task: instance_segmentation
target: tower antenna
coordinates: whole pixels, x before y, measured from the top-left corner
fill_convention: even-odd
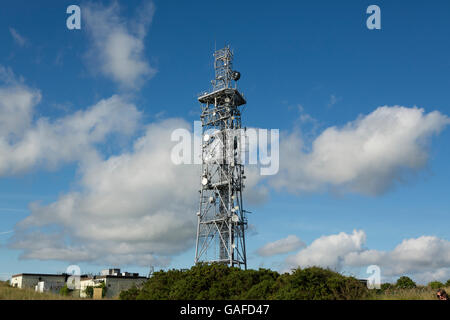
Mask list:
[[[214,60],[215,78],[212,82],[212,91],[199,96],[198,100],[202,105],[201,119],[202,123],[202,170],[197,232],[196,244],[195,263],[204,262],[211,263],[216,262],[247,269],[247,265],[245,241],[245,232],[247,225],[246,212],[243,208],[242,192],[244,187],[244,166],[241,160],[241,107],[247,103],[244,97],[237,89],[236,83],[240,78],[240,73],[232,69],[233,53],[229,46],[214,51]]]

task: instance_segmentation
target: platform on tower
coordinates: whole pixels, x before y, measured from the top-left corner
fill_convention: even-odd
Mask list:
[[[225,98],[235,99],[233,105],[238,106],[246,104],[246,101],[242,94],[235,88],[224,88],[208,93],[203,94],[198,97],[198,101],[201,103],[206,103],[214,105],[221,105],[225,103]]]

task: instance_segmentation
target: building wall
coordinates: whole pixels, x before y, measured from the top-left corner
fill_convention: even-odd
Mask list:
[[[21,276],[14,276],[16,277],[12,277],[10,281],[10,285],[14,287],[21,288],[22,288],[22,281],[23,277]]]
[[[133,285],[140,286],[148,279],[144,278],[129,278],[110,276],[112,277],[99,277],[95,279],[85,279],[80,281],[80,298],[86,298],[85,289],[89,286],[94,287],[100,285],[101,281],[105,281],[106,291],[105,298],[114,298],[118,296],[121,291],[130,289]]]
[[[11,285],[20,288],[29,288],[34,289],[39,282],[43,281],[45,284],[45,291],[58,292],[65,284],[65,275],[58,276],[34,275],[19,275],[11,278]]]
[[[106,296],[108,298],[112,298],[117,297],[120,293],[122,291],[130,289],[133,285],[133,284],[137,286],[138,287],[142,285],[148,279],[144,278],[124,278],[116,277],[118,278],[108,277],[106,281],[106,289],[107,287]]]
[[[98,280],[97,282],[90,278],[91,279],[81,279],[80,282],[80,296],[81,298],[85,298],[87,297],[85,293],[85,289],[89,286],[90,286],[94,287],[99,285],[99,284]]]
[[[80,287],[79,294],[81,298],[86,298],[85,289],[89,286],[95,287],[100,285],[101,281],[105,281],[106,291],[106,298],[114,298],[118,296],[121,291],[130,289],[133,285],[140,286],[148,279],[143,277],[138,278],[114,276],[100,276],[95,279],[91,278],[80,278]],[[49,276],[41,275],[17,275],[19,276],[12,277],[10,281],[11,285],[20,288],[29,288],[34,289],[39,282],[44,282],[44,291],[50,291],[55,293],[59,293],[60,289],[66,284],[64,275]]]

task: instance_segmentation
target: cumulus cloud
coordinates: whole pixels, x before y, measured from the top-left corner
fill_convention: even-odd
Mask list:
[[[346,256],[345,261],[346,264],[355,266],[366,265],[370,263],[379,265],[382,269],[385,276],[397,276],[407,274],[416,274],[418,280],[447,280],[450,276],[450,241],[438,238],[434,236],[421,236],[421,237],[404,240],[391,251],[385,251],[367,250],[351,252]]]
[[[39,90],[29,88],[19,83],[8,85],[0,87],[0,136],[6,139],[16,139],[22,137],[24,132],[31,124],[33,113],[33,109],[41,100],[41,94]]]
[[[287,258],[286,261],[289,265],[294,265],[303,267],[310,266],[314,266],[329,267],[338,270],[342,269],[343,265],[343,259],[348,253],[362,250],[362,246],[366,240],[366,236],[364,232],[355,230],[351,235],[343,232],[335,235],[323,236],[315,240],[308,246],[300,251],[296,254]]]
[[[31,213],[28,217],[18,223],[10,243],[11,248],[23,251],[21,257],[26,259],[59,260],[75,262],[88,262],[142,265],[167,265],[172,256],[184,251],[193,246],[195,240],[201,167],[197,165],[175,165],[171,160],[172,149],[175,144],[171,139],[171,133],[176,129],[190,129],[190,125],[182,119],[168,119],[149,124],[144,135],[136,140],[131,151],[111,156],[103,160],[99,157],[90,157],[81,162],[78,170],[80,179],[76,185],[76,191],[61,195],[57,201],[47,204],[36,202],[29,205]],[[250,170],[246,173],[250,178],[246,201],[260,203],[267,195],[267,190],[253,184],[251,177],[257,174]],[[124,125],[125,123],[115,123],[116,126]]]
[[[171,255],[181,252],[192,246],[195,239],[197,201],[199,184],[200,166],[185,165],[177,166],[171,162],[170,154],[172,145],[170,138],[173,129],[190,127],[184,120],[171,119],[149,125],[145,134],[135,142],[132,152],[110,157],[103,161],[90,161],[81,167],[80,191],[75,191],[61,196],[58,201],[45,205],[34,203],[30,205],[31,215],[19,223],[16,230],[17,238],[10,244],[13,248],[22,249],[24,258],[68,260],[73,261],[117,261],[142,265],[166,263]],[[46,240],[43,244],[38,241],[24,241],[27,237],[40,238],[43,233],[34,234],[36,229],[42,230],[55,225],[61,230],[56,233],[44,236]]]
[[[13,243],[12,247],[16,249],[24,249],[26,250],[25,254],[21,255],[21,258],[28,259],[39,259],[43,258],[51,260],[84,261],[92,257],[89,252],[80,248],[74,248],[70,246],[64,246],[65,239],[62,233],[49,234],[43,233],[39,231],[28,233],[15,233],[12,239]]]
[[[262,182],[260,171],[260,166],[249,165],[245,167],[245,172],[246,178],[244,186],[245,188],[244,194],[245,198],[244,197],[245,202],[254,205],[261,205],[267,202],[269,198],[269,188],[261,182]]]
[[[315,240],[308,246],[291,256],[287,257],[285,263],[290,267],[300,267],[319,266],[339,271],[344,271],[349,268],[360,267],[367,267],[371,265],[378,265],[381,269],[382,276],[390,279],[404,275],[410,275],[420,282],[427,282],[433,280],[447,280],[450,276],[450,241],[431,236],[424,236],[404,240],[391,251],[381,251],[365,248],[366,236],[365,232],[361,230],[355,230],[350,234],[343,232],[333,235],[323,236]]]
[[[262,247],[257,250],[257,254],[264,257],[291,252],[305,246],[305,243],[300,240],[297,236],[293,235],[289,235],[288,237],[272,242],[268,243]]]
[[[128,21],[120,16],[120,6],[116,0],[108,6],[92,3],[83,7],[83,16],[86,20],[86,28],[92,44],[92,48],[88,55],[92,66],[96,69],[99,67],[99,71],[104,75],[111,78],[123,88],[128,89],[135,89],[140,87],[145,79],[152,77],[157,71],[150,66],[144,57],[144,51],[145,47],[144,42],[148,27],[151,22],[154,12],[154,6],[152,2],[146,2],[140,9],[134,18]]]
[[[437,134],[450,122],[449,118],[437,111],[427,113],[421,108],[409,108],[398,106],[389,107],[384,105],[366,116],[360,116],[357,120],[350,122],[343,127],[329,127],[324,131],[312,142],[311,151],[307,152],[298,130],[281,138],[280,147],[280,170],[278,174],[270,179],[270,185],[278,189],[285,189],[296,194],[307,191],[318,191],[328,188],[371,195],[377,195],[385,192],[397,183],[402,182],[427,164],[429,139],[432,135]]]
[[[41,94],[39,90],[26,86],[23,80],[15,76],[12,70],[0,66],[0,79],[3,83],[0,87],[0,175],[11,175],[26,171],[37,165],[43,165],[49,167],[54,167],[63,162],[84,161],[88,159],[99,157],[94,145],[103,141],[112,133],[120,133],[126,135],[134,132],[137,127],[140,115],[135,106],[117,95],[102,100],[85,110],[80,110],[74,113],[58,119],[51,119],[43,117],[35,119],[34,108],[41,100]]]
[[[11,121],[0,130],[0,175],[10,175],[26,171],[37,165],[41,165],[52,168],[63,162],[85,161],[90,158],[99,156],[94,145],[105,140],[108,135],[115,132],[126,134],[133,132],[136,126],[139,114],[134,106],[124,101],[118,95],[102,100],[88,109],[52,121],[46,118],[40,118],[32,124],[26,120],[31,118],[30,110],[33,105],[33,101],[38,101],[38,95],[22,89],[8,91],[5,95],[8,97],[0,103],[0,115],[6,113],[16,121]],[[8,107],[15,106],[13,114],[8,113]],[[8,117],[3,117],[0,122],[8,121]],[[0,89],[0,101],[3,93]],[[21,114],[25,115],[20,119]],[[13,123],[18,125],[13,127]]]
[[[163,265],[169,263],[170,257],[184,251],[194,245],[197,204],[200,166],[172,164],[170,156],[174,142],[170,141],[172,130],[190,126],[182,119],[169,119],[148,125],[145,134],[135,141],[132,151],[102,159],[94,147],[112,132],[129,133],[134,131],[140,114],[134,106],[117,95],[103,100],[88,109],[52,121],[44,118],[32,121],[32,109],[41,99],[39,91],[28,88],[19,81],[10,80],[8,90],[1,91],[0,115],[3,109],[6,116],[10,110],[21,114],[12,118],[20,122],[13,126],[1,125],[0,148],[0,173],[12,173],[27,169],[40,162],[55,165],[64,161],[80,161],[79,171],[80,177],[76,190],[60,196],[58,200],[50,204],[30,203],[30,216],[18,223],[10,243],[11,247],[22,251],[21,258],[96,262],[116,264]],[[403,179],[405,170],[415,172],[427,164],[428,139],[448,124],[448,118],[438,112],[425,113],[423,109],[398,107],[381,107],[365,117],[361,117],[342,128],[330,127],[315,139],[310,152],[306,152],[299,134],[294,132],[281,141],[280,175],[266,178],[268,183],[264,186],[256,168],[246,168],[247,177],[245,199],[256,203],[266,200],[268,193],[267,185],[292,192],[315,191],[328,186],[334,187],[341,186],[350,191],[376,195]],[[403,270],[395,264],[407,246],[400,245],[391,253],[364,249],[365,235],[363,231],[321,237],[294,255],[287,258],[286,263],[291,266],[320,265],[339,269],[349,265],[377,264],[387,268],[387,275],[401,272],[446,273],[443,265],[447,260],[438,260],[434,270],[424,257],[418,261],[403,259]],[[289,252],[305,246],[296,236],[290,236],[260,248],[258,255],[267,256]],[[425,245],[447,251],[445,241],[433,238]],[[5,79],[14,78],[8,70],[0,69],[0,75]],[[425,241],[419,237],[414,247]]]

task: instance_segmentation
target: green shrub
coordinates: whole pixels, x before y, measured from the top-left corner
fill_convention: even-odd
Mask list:
[[[87,286],[84,291],[84,292],[88,298],[93,298],[93,286]]]
[[[429,283],[428,282],[428,286],[432,288],[433,289],[437,289],[445,287],[443,286],[445,285],[441,282],[437,281],[433,281]]]
[[[344,276],[332,271],[316,267],[294,270],[292,274],[281,274],[267,269],[251,270],[243,270],[220,264],[199,264],[186,271],[174,270],[155,272],[151,278],[139,289],[135,287],[121,293],[119,298],[125,300],[139,299],[164,300],[204,300],[275,299],[361,299],[367,294],[367,287],[356,279]]]
[[[129,289],[121,292],[119,296],[119,299],[122,300],[136,300],[137,296],[139,295],[140,291],[136,286],[134,283],[133,286]]]
[[[398,288],[405,289],[409,289],[414,288],[416,287],[416,283],[410,278],[406,276],[402,276],[397,280],[396,285]]]
[[[65,284],[60,290],[60,294],[63,296],[71,296],[71,295],[73,291],[74,290],[69,289],[67,286],[67,284]]]
[[[335,272],[317,267],[312,267],[304,269],[297,269],[291,274],[282,275],[278,280],[278,290],[275,296],[276,299],[285,300],[327,300],[358,299],[363,297],[367,294],[367,290],[366,286],[356,279],[351,277],[345,277]]]
[[[391,290],[395,288],[395,285],[390,283],[383,283],[380,288],[382,292],[383,291],[384,293],[384,291]]]
[[[267,279],[266,279],[264,280],[263,280],[259,283],[252,286],[247,292],[243,294],[243,299],[254,300],[264,300],[272,298],[275,290],[275,281]]]
[[[445,285],[446,287],[450,287],[450,279],[446,281]]]

